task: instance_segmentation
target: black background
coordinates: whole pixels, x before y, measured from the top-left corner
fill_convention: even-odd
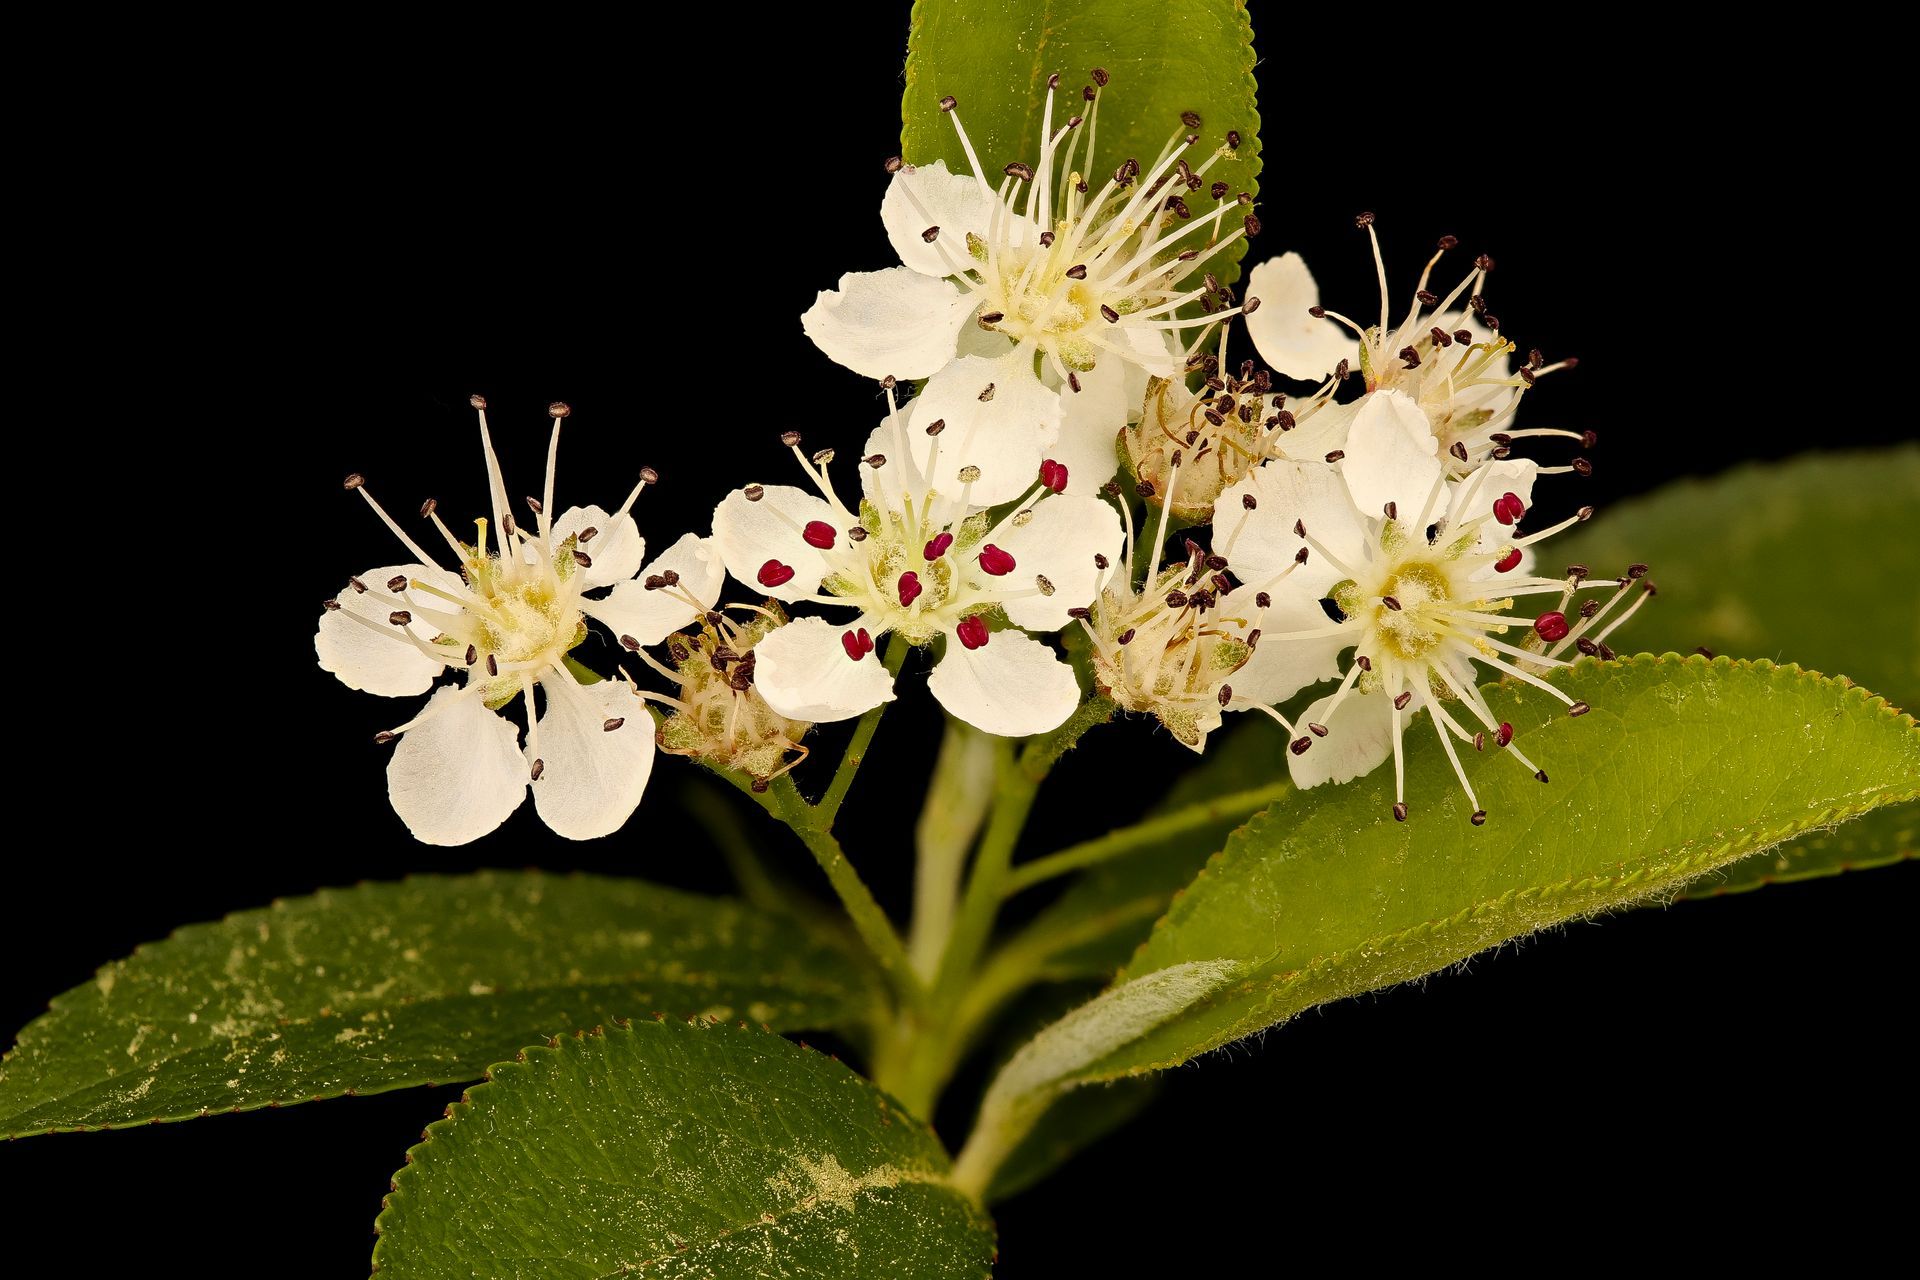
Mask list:
[[[498,834],[456,851],[414,844],[385,805],[383,752],[368,741],[395,710],[318,672],[307,645],[319,602],[351,572],[394,559],[388,537],[338,482],[356,469],[401,513],[433,494],[451,514],[486,503],[467,394],[488,395],[511,486],[535,489],[550,398],[573,404],[558,480],[561,503],[617,501],[642,462],[666,476],[637,512],[654,547],[701,523],[728,486],[788,478],[777,432],[855,447],[879,414],[873,385],[829,363],[800,334],[797,315],[843,271],[889,265],[876,211],[896,138],[904,4],[843,21],[809,14],[740,24],[723,60],[694,65],[698,94],[648,78],[660,50],[622,44],[633,65],[499,37],[483,48],[418,48],[290,69],[282,93],[226,103],[222,126],[137,204],[166,294],[93,293],[77,391],[151,361],[193,386],[125,409],[141,429],[51,436],[44,482],[129,522],[121,651],[92,654],[93,711],[62,716],[44,747],[112,782],[58,853],[15,856],[0,1021],[11,1031],[100,964],[177,926],[323,886],[418,871],[525,865],[629,873],[717,891],[725,877],[672,794],[690,771],[664,760],[639,819],[617,838],[576,846],[550,836],[527,807]],[[1504,949],[1458,974],[1331,1008],[1173,1075],[1153,1111],[999,1213],[1003,1276],[1143,1273],[1264,1274],[1306,1246],[1359,1259],[1501,1248],[1557,1233],[1680,1221],[1702,1248],[1747,1235],[1870,1244],[1889,1174],[1910,1161],[1914,866],[1625,916]],[[1263,25],[1264,233],[1252,260],[1293,247],[1307,254],[1329,303],[1368,311],[1373,273],[1352,214],[1375,208],[1392,271],[1404,282],[1441,232],[1500,260],[1489,296],[1514,337],[1584,363],[1530,395],[1531,420],[1599,430],[1595,477],[1542,489],[1558,507],[1609,501],[1750,457],[1906,438],[1912,429],[1812,348],[1832,300],[1813,280],[1873,272],[1844,190],[1781,182],[1783,173],[1844,174],[1866,144],[1838,123],[1804,153],[1760,125],[1771,109],[1755,87],[1685,99],[1670,87],[1689,64],[1627,42],[1476,71],[1371,49],[1362,87],[1319,83],[1314,60]],[[455,1090],[417,1091],[118,1133],[33,1139],[0,1148],[9,1219],[80,1258],[139,1245],[211,1259],[211,1275],[360,1275],[389,1172]],[[1187,756],[1138,724],[1101,732],[1057,774],[1028,851],[1089,834],[1143,806]],[[911,800],[937,736],[931,700],[905,698],[844,815],[853,855],[885,897],[902,900]],[[805,855],[769,828],[770,847],[798,868]]]

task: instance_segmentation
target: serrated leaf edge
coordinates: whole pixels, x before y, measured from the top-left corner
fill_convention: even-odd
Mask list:
[[[1581,876],[1553,884],[1512,890],[1496,898],[1470,903],[1454,914],[1367,939],[1348,949],[1315,958],[1302,967],[1263,979],[1255,978],[1221,991],[1221,995],[1244,995],[1283,989],[1343,968],[1359,960],[1377,960],[1417,940],[1495,916],[1521,901],[1544,901],[1582,891],[1628,888],[1646,879],[1668,880],[1696,868],[1702,873],[1737,856],[1752,854],[1824,826],[1836,825],[1878,808],[1920,799],[1920,784],[1904,790],[1889,787],[1860,804],[1835,806],[1808,820],[1741,834],[1670,863],[1658,862],[1670,849],[1617,864],[1621,869],[1640,864],[1622,874]],[[1830,684],[1920,736],[1915,717],[1842,676],[1834,678],[1790,663],[1667,653],[1657,657],[1645,653],[1603,665],[1620,667],[1672,665],[1747,669]],[[1254,1033],[1276,1027],[1287,1021],[1259,1022],[1257,1014],[1241,1019],[1206,1046],[1188,1055],[1109,1072],[1091,1070],[1074,1078],[1079,1084],[1127,1078],[1176,1067]],[[1135,953],[1135,962],[1172,917],[1171,905]],[[1229,843],[1242,832],[1271,820],[1271,810],[1262,810],[1228,838]],[[1230,850],[1225,846],[1213,855],[1193,883],[1197,885]],[[1674,886],[1664,883],[1648,887],[1648,896]],[[1360,992],[1343,990],[1329,994],[1329,1000]],[[1596,911],[1620,910],[1632,904],[1601,906]],[[1387,981],[1382,987],[1424,975]],[[1501,934],[1491,942],[1519,935]]]
[[[564,1054],[566,1042],[634,1033],[632,1019],[616,1019],[613,1028],[598,1025],[521,1049],[514,1059],[487,1068],[483,1081],[467,1089],[458,1100],[447,1105],[441,1119],[429,1123],[422,1131],[420,1142],[406,1150],[402,1167],[393,1174],[372,1228],[377,1238],[370,1270],[379,1273],[385,1221],[396,1197],[405,1195],[405,1181],[416,1175],[414,1154],[462,1121],[505,1075],[537,1073],[544,1060],[558,1061]],[[905,1169],[902,1181],[945,1187],[965,1207],[970,1219],[991,1236],[996,1235],[993,1221],[949,1181],[950,1168]],[[897,1100],[864,1077],[857,1077],[878,1095],[891,1117],[925,1137],[931,1150],[944,1155],[945,1149],[932,1128],[912,1115]],[[803,1051],[838,1062],[837,1057],[818,1053],[803,1041],[790,1041],[763,1027],[756,1030],[746,1021],[730,1024],[717,1020],[694,1017],[673,1020],[704,1030],[728,1028],[781,1039]],[[769,1224],[764,1215],[736,1228],[719,1232],[704,1244]],[[634,1265],[642,1269],[666,1261],[665,1256],[640,1261]],[[771,1216],[774,1221],[801,1210],[798,1205]],[[650,1021],[663,1024],[669,1019],[656,1013]],[[606,1280],[624,1273],[614,1272]]]
[[[61,992],[49,999],[45,1010],[21,1028],[13,1045],[0,1054],[0,1066],[7,1064],[45,1018],[77,998],[102,975],[153,947],[167,944],[192,931],[219,927],[235,916],[264,911],[285,911],[296,898],[318,899],[368,888],[399,887],[430,881],[461,880],[483,883],[526,877],[567,881],[634,878],[603,876],[581,871],[552,872],[541,869],[507,872],[485,868],[472,873],[411,873],[394,880],[363,879],[344,886],[325,886],[307,895],[278,895],[263,906],[243,908],[214,919],[188,922],[162,937],[137,944],[127,955],[97,967],[91,980]],[[349,1097],[372,1096],[403,1089],[459,1084],[482,1078],[461,1073],[442,1079],[420,1077],[386,1082],[367,1087],[347,1087],[308,1094],[289,1094],[222,1107],[147,1115],[140,1118],[93,1125],[71,1124],[0,1132],[6,1141],[57,1134],[118,1131],[225,1115],[234,1115]],[[409,1009],[464,1000],[480,1001],[540,989],[538,985],[494,988],[484,997],[458,992],[416,997],[404,1002]],[[813,936],[858,958],[858,970],[869,978],[875,977],[863,951],[848,949],[842,940],[823,932]],[[577,984],[567,989],[584,992],[643,980],[642,974],[616,975],[603,982]],[[648,1013],[691,1020],[699,1011],[668,1009]],[[738,899],[716,897],[711,900],[750,912],[759,910]],[[323,1020],[320,1016],[289,1019],[279,1026],[307,1026]],[[832,993],[833,986],[826,984],[798,987],[799,993]],[[690,897],[704,896],[660,886],[675,894]],[[197,1049],[169,1061],[191,1059]],[[102,1087],[106,1081],[95,1081],[88,1089]]]

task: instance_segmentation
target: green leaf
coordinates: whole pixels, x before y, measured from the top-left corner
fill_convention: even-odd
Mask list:
[[[1159,1076],[1146,1076],[1068,1092],[1044,1113],[993,1174],[983,1198],[988,1205],[1003,1200],[1047,1178],[1081,1150],[1135,1117],[1153,1100],[1164,1080]],[[1052,984],[1030,991],[1000,1017],[994,1033],[994,1048],[987,1060],[995,1074],[1035,1035],[1099,994],[1099,985],[1077,982]]]
[[[1621,504],[1554,542],[1554,568],[1564,561],[1586,563],[1601,576],[1622,571],[1630,560],[1648,563],[1661,591],[1621,631],[1638,650],[1689,652],[1701,646],[1720,653],[1786,658],[1831,675],[1844,675],[1910,710],[1920,705],[1920,609],[1915,608],[1913,584],[1920,581],[1920,539],[1913,534],[1920,503],[1920,444],[1890,449],[1803,457],[1792,462],[1743,466],[1712,480],[1677,482],[1646,498]]]
[[[1185,961],[1122,982],[1065,1015],[1028,1040],[998,1071],[983,1098],[972,1134],[954,1166],[954,1180],[971,1194],[984,1195],[1008,1155],[1033,1131],[1036,1122],[1082,1071],[1129,1045],[1236,979],[1242,968],[1230,960]]]
[[[1789,657],[1803,666],[1853,679],[1908,710],[1920,707],[1920,616],[1909,585],[1920,581],[1920,542],[1910,532],[1920,501],[1920,444],[1882,450],[1810,455],[1788,462],[1742,466],[1710,480],[1681,482],[1609,510],[1555,543],[1557,555],[1606,575],[1633,561],[1649,563],[1661,591],[1623,630],[1636,648],[1688,652],[1695,649]],[[1886,815],[1848,826],[1841,835],[1822,834],[1728,869],[1725,879],[1703,884],[1683,896],[1703,896],[1887,864],[1915,856],[1914,819]]]
[[[1733,863],[1724,870],[1691,883],[1678,895],[1690,900],[1744,893],[1772,884],[1781,884],[1879,867],[1920,856],[1920,805],[1885,806],[1836,829],[1821,831]]]
[[[902,155],[911,164],[943,160],[957,174],[972,170],[952,122],[938,107],[944,95],[959,99],[959,114],[990,181],[998,184],[1004,164],[1039,161],[1047,79],[1056,71],[1062,78],[1055,109],[1055,129],[1087,106],[1080,92],[1096,66],[1112,74],[1111,84],[1100,92],[1095,158],[1079,167],[1096,184],[1130,156],[1148,167],[1177,131],[1198,133],[1203,141],[1187,154],[1196,168],[1231,129],[1242,135],[1239,148],[1207,171],[1206,181],[1226,181],[1231,191],[1257,194],[1261,161],[1251,25],[1242,0],[1186,0],[1175,6],[1142,4],[1137,0],[917,0],[913,8],[903,105]],[[1244,238],[1206,264],[1222,281],[1236,279]],[[1201,128],[1189,131],[1180,118],[1188,110],[1201,116]],[[1195,194],[1195,218],[1215,204]],[[1231,205],[1228,227],[1247,211]]]
[[[1540,690],[1493,687],[1488,694],[1553,782],[1545,787],[1496,751],[1467,762],[1489,819],[1481,828],[1467,824],[1469,805],[1424,723],[1408,731],[1407,792],[1412,821],[1391,820],[1392,770],[1313,796],[1311,804],[1277,805],[1244,827],[1173,907],[1123,974],[1124,980],[1188,962],[1227,959],[1247,966],[1232,984],[1080,1073],[1078,1079],[1104,1079],[1172,1066],[1330,1000],[1423,976],[1509,938],[1657,897],[1750,853],[1883,805],[1920,798],[1920,727],[1863,690],[1795,667],[1672,656],[1582,663],[1560,677],[1561,686],[1594,709],[1576,720]]]
[[[1060,1097],[1035,1123],[1033,1127],[994,1172],[984,1195],[987,1204],[996,1204],[1045,1180],[1088,1146],[1132,1121],[1155,1099],[1162,1082],[1157,1076],[1112,1081],[1074,1090]]]
[[[0,1068],[0,1131],[9,1135],[122,1126],[471,1078],[531,1041],[624,1016],[661,1012],[748,1018],[781,1028],[825,1028],[867,1019],[881,999],[870,975],[851,954],[792,923],[741,906],[632,880],[487,872],[331,890],[188,928],[101,969],[94,981],[66,993],[24,1031]]]
[[[1037,958],[1039,975],[1046,979],[1109,978],[1125,964],[1176,895],[1197,876],[1209,858],[1248,817],[1237,811],[1210,823],[1161,840],[1095,866],[1077,876],[1061,896],[1038,915],[1013,941],[1022,956]],[[1149,817],[1159,816],[1267,785],[1286,774],[1287,735],[1267,717],[1245,716],[1242,723],[1213,737],[1204,764],[1185,772]]]
[[[853,1277],[986,1277],[995,1247],[990,1223],[949,1183],[949,1161],[932,1134],[883,1094],[835,1061],[769,1034],[723,1025],[654,1020],[563,1039],[497,1067],[412,1148],[380,1216],[374,1262],[382,1280],[603,1280],[633,1274],[663,1277],[781,1277],[790,1280],[848,1280]]]

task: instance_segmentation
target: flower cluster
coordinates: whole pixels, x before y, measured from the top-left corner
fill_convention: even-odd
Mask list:
[[[1235,131],[1203,144],[1199,117],[1188,112],[1152,164],[1094,159],[1104,72],[1096,70],[1063,120],[1050,79],[1035,157],[984,167],[950,97],[942,102],[970,171],[892,160],[880,218],[901,266],[845,276],[802,317],[806,334],[833,360],[879,380],[888,411],[853,461],[858,492],[835,487],[835,450],[780,436],[804,484],[742,483],[718,503],[709,537],[689,532],[650,563],[632,513],[650,468],[618,507],[551,512],[564,405],[553,405],[545,487],[525,528],[511,514],[482,399],[476,398],[492,511],[463,542],[427,503],[420,512],[453,556],[444,568],[350,477],[411,558],[352,578],[320,616],[320,664],[350,686],[393,697],[434,692],[421,713],[385,731],[393,807],[421,840],[457,844],[493,830],[533,791],[537,812],[560,835],[586,839],[617,829],[637,806],[657,747],[733,773],[759,791],[806,759],[810,726],[875,713],[917,675],[949,714],[995,736],[1024,737],[1055,730],[1094,694],[1157,723],[1197,752],[1228,711],[1257,711],[1286,727],[1292,776],[1302,787],[1354,778],[1394,760],[1397,818],[1405,820],[1403,734],[1423,709],[1481,823],[1485,820],[1458,748],[1501,750],[1546,782],[1479,691],[1480,668],[1534,685],[1586,712],[1541,675],[1578,655],[1611,656],[1605,639],[1653,590],[1636,564],[1607,599],[1576,599],[1593,585],[1584,565],[1555,576],[1534,571],[1539,544],[1593,511],[1527,532],[1540,476],[1591,470],[1584,458],[1549,467],[1515,455],[1516,440],[1559,435],[1592,447],[1592,433],[1513,428],[1522,395],[1542,375],[1575,364],[1519,353],[1485,303],[1486,256],[1442,296],[1428,287],[1454,239],[1443,238],[1396,323],[1373,215],[1362,215],[1381,283],[1379,323],[1365,326],[1321,305],[1313,278],[1296,253],[1261,262],[1242,301],[1210,269],[1229,246],[1260,229],[1249,197],[1206,175],[1242,145]],[[573,656],[595,627],[673,693],[650,692],[622,670],[603,680]],[[1236,319],[1271,369],[1227,361]],[[729,576],[753,598],[722,604]],[[910,649],[932,654],[903,675]]]

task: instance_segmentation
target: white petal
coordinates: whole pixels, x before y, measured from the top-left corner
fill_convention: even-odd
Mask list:
[[[1318,287],[1300,255],[1291,251],[1257,265],[1250,274],[1243,295],[1260,300],[1261,306],[1243,321],[1261,357],[1277,372],[1291,378],[1316,381],[1330,374],[1343,359],[1358,362],[1358,340],[1343,326],[1330,319],[1313,317],[1308,311],[1319,303]]]
[[[1369,517],[1380,517],[1387,502],[1396,502],[1403,520],[1413,520],[1422,509],[1443,471],[1438,452],[1439,445],[1426,415],[1413,399],[1395,391],[1376,391],[1364,399],[1350,429],[1342,471],[1357,509]]]
[[[372,590],[362,593],[348,586],[335,598],[341,608],[324,612],[320,617],[314,643],[320,667],[333,674],[349,687],[388,697],[414,696],[425,692],[444,667],[403,638],[402,629],[393,627],[388,617],[397,609],[384,585],[397,575],[418,578],[452,592],[462,588],[458,577],[441,569],[415,564],[371,568],[357,578]],[[422,641],[430,642],[439,629],[417,616],[403,631]],[[424,607],[454,613],[458,606],[424,593],[414,594]],[[355,616],[377,626],[377,632],[354,620]]]
[[[1079,405],[1063,396],[1062,403],[1065,414],[1059,438],[1044,450],[1044,458],[1063,464],[1069,471],[1066,493],[1084,496],[1092,495],[1114,478],[1120,464],[1118,419],[1097,414],[1075,413]]]
[[[1254,603],[1255,589],[1242,585],[1221,600],[1219,618],[1245,618],[1257,624],[1263,635],[1247,662],[1227,679],[1236,697],[1274,707],[1307,686],[1340,675],[1338,653],[1355,642],[1358,631],[1311,639],[1288,639],[1287,633],[1322,630],[1333,625],[1316,600],[1302,591],[1288,591],[1283,588],[1269,593],[1271,604],[1263,611]]]
[[[582,686],[562,671],[544,676],[545,707],[539,721],[539,751],[545,767],[533,786],[536,808],[545,824],[562,837],[581,841],[607,835],[621,827],[636,809],[649,777],[655,750],[654,722],[629,684],[613,679]]]
[[[1099,374],[1102,369],[1118,364],[1124,379],[1124,393],[1131,406],[1129,421],[1139,418],[1149,376],[1174,377],[1184,373],[1184,359],[1177,353],[1171,330],[1149,327],[1166,319],[1164,315],[1131,324],[1125,316],[1115,330],[1117,343],[1125,354],[1101,351],[1092,373]]]
[[[688,533],[642,571],[639,579],[622,582],[603,600],[582,600],[582,611],[608,626],[619,637],[630,637],[642,645],[656,644],[672,632],[696,620],[718,601],[726,573],[714,539]],[[673,571],[681,578],[677,588],[646,589],[645,580]],[[698,608],[687,600],[689,594],[700,603]]]
[[[997,197],[972,175],[953,175],[941,159],[927,165],[904,167],[893,175],[881,206],[881,216],[889,241],[905,266],[925,275],[936,277],[954,276],[974,268],[965,238],[970,231],[985,241]],[[924,233],[937,226],[938,235],[934,243],[926,242]]]
[[[645,544],[631,515],[622,515],[617,521],[601,507],[591,505],[568,509],[555,520],[551,537],[552,546],[557,547],[567,539],[591,528],[595,530],[594,536],[578,548],[589,556],[590,566],[582,572],[583,590],[590,590],[633,579],[644,558]],[[530,560],[534,554],[529,550],[526,554]]]
[[[1459,525],[1478,516],[1488,516],[1497,500],[1509,492],[1520,498],[1526,509],[1531,510],[1533,487],[1538,475],[1538,464],[1530,459],[1508,459],[1486,463],[1465,479],[1453,484],[1448,517],[1450,525]],[[1480,523],[1475,552],[1488,552],[1519,534],[1518,526],[1503,524],[1491,517]],[[1522,563],[1509,573],[1530,573],[1534,559],[1534,548],[1523,548]],[[1507,577],[1488,568],[1477,574],[1478,578]]]
[[[1337,450],[1343,451],[1347,448],[1350,428],[1361,402],[1355,401],[1346,404],[1330,402],[1315,410],[1294,428],[1277,436],[1272,449],[1276,456],[1299,461],[1324,462],[1326,455]]]
[[[1082,390],[1075,392],[1070,387],[1058,388],[1061,411],[1059,439],[1046,449],[1046,456],[1068,467],[1068,493],[1092,495],[1119,470],[1119,434],[1130,421],[1137,420],[1143,412],[1146,378],[1144,372],[1117,359],[1105,359],[1094,369],[1077,375]]]
[[[481,696],[463,687],[447,686],[438,691],[426,706],[427,720],[402,735],[388,766],[389,796],[394,809],[417,840],[434,845],[466,844],[496,829],[523,801],[529,779],[528,764],[518,747],[519,728],[504,717],[486,709]]]
[[[766,486],[759,501],[749,501],[742,490],[729,493],[716,508],[713,520],[714,540],[726,569],[747,588],[789,602],[808,598],[818,591],[822,578],[837,568],[846,543],[845,530],[839,526],[850,522],[824,499],[791,486]],[[824,551],[805,542],[801,531],[816,520],[836,529],[834,548]],[[783,584],[770,585],[760,575],[771,560],[794,570],[794,576]]]
[[[986,645],[968,650],[953,633],[948,635],[945,654],[929,676],[928,688],[948,712],[985,732],[1006,737],[1023,737],[1052,730],[1065,721],[1079,704],[1081,694],[1071,668],[1050,647],[1015,630],[994,631]]]
[[[974,309],[972,300],[950,282],[902,267],[878,272],[844,274],[836,291],[821,291],[814,305],[802,317],[803,330],[830,359],[868,377],[926,378],[955,357],[957,331]]]
[[[1287,756],[1290,773],[1295,786],[1307,788],[1331,781],[1339,784],[1367,774],[1392,756],[1392,702],[1384,693],[1366,694],[1351,692],[1329,718],[1325,711],[1334,694],[1316,701],[1295,721],[1300,724],[1320,723],[1330,731],[1325,738],[1316,737],[1312,746],[1303,754]]]
[[[894,700],[893,679],[875,650],[856,660],[849,658],[841,636],[859,629],[860,621],[846,626],[835,626],[821,618],[799,618],[772,631],[755,645],[755,685],[769,706],[788,719],[820,723],[855,717],[876,706]]]
[[[1059,396],[1042,385],[1034,373],[1030,355],[1018,350],[1004,358],[963,357],[934,374],[911,406],[905,428],[922,475],[935,491],[952,498],[960,493],[959,471],[968,466],[980,468],[970,494],[975,506],[989,506],[1019,498],[1035,484],[1045,447],[1059,437],[1061,408]],[[925,428],[937,421],[945,424],[937,438],[928,439]],[[979,398],[989,385],[994,389],[987,401]]]
[[[1271,460],[1222,493],[1214,508],[1214,549],[1229,558],[1231,571],[1242,583],[1271,590],[1284,571],[1287,582],[1317,598],[1350,574],[1321,551],[1308,548],[1308,561],[1287,572],[1306,543],[1292,531],[1300,521],[1317,543],[1349,569],[1357,568],[1364,558],[1363,528],[1338,472],[1328,464]],[[1257,507],[1249,512],[1243,502],[1251,494]]]
[[[1033,588],[1037,576],[1045,576],[1055,589],[1051,596],[1035,595],[1004,602],[1005,613],[1016,626],[1036,631],[1055,631],[1069,624],[1068,609],[1090,606],[1101,584],[1113,573],[1122,558],[1122,534],[1118,516],[1110,503],[1086,496],[1064,494],[1042,498],[1031,509],[1031,519],[1019,527],[1010,523],[993,534],[992,543],[1016,559],[1014,570],[998,580],[1010,590]],[[1100,570],[1094,557],[1104,556],[1109,568]]]

